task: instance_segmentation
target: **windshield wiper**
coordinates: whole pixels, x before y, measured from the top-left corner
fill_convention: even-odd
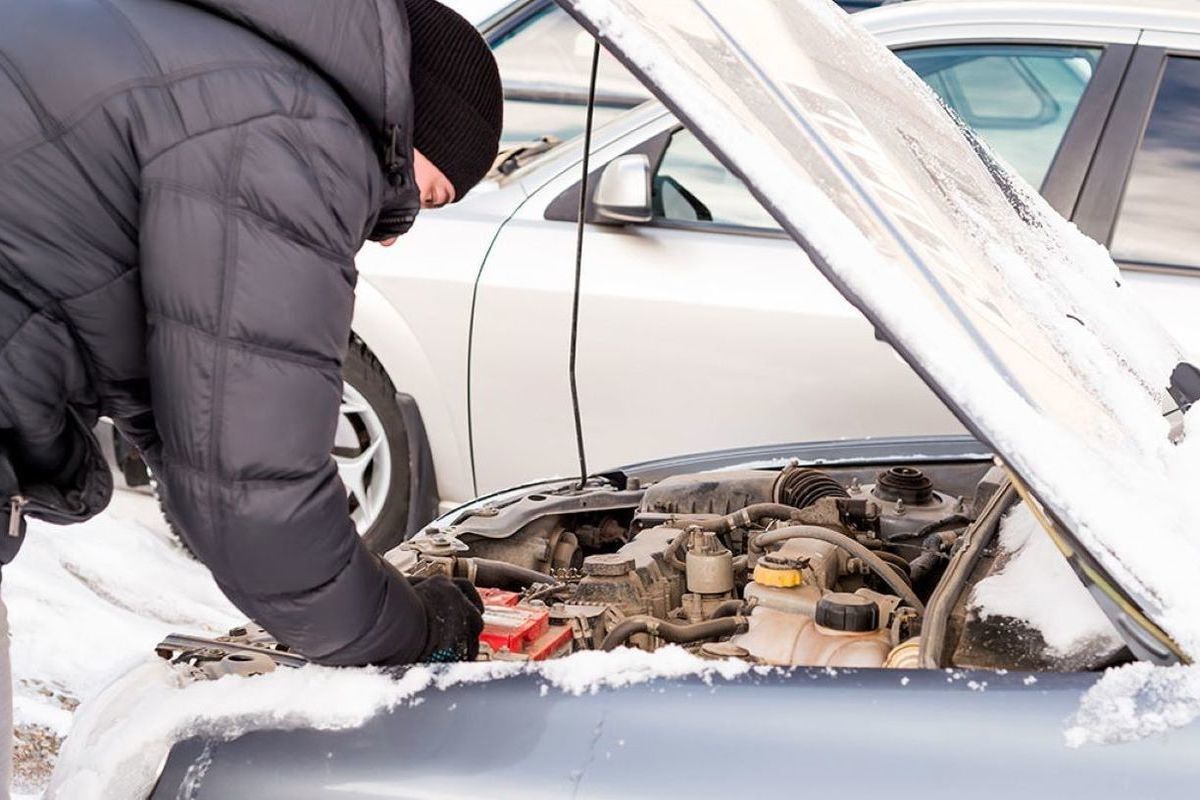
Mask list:
[[[510,175],[535,158],[561,144],[562,140],[554,135],[545,135],[534,141],[514,145],[500,151],[489,175],[493,177],[499,175]]]

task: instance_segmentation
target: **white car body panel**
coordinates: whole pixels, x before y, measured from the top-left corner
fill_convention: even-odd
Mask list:
[[[369,243],[358,255],[359,280],[353,329],[384,366],[397,390],[412,396],[420,409],[432,452],[440,497],[447,501],[472,497],[476,494],[471,470],[470,433],[467,404],[467,372],[473,287],[499,221],[505,217],[504,204],[515,205],[523,195],[517,186],[517,193],[477,194],[450,223],[453,233],[449,235],[446,227],[423,220],[398,245],[388,248]]]
[[[585,247],[578,372],[585,441],[592,471],[649,458],[760,443],[961,430],[949,413],[812,267],[796,268],[804,253],[785,240],[650,226],[588,226]],[[505,182],[498,191],[476,190],[459,205],[423,215],[412,232],[388,251],[370,245],[359,259],[364,278],[355,328],[385,366],[398,390],[415,397],[428,429],[443,507],[522,481],[571,474],[578,470],[567,369],[575,225],[544,219],[545,206],[578,180],[579,169],[569,144]],[[925,0],[861,12],[855,18],[889,46],[1009,39],[1070,43],[1150,43],[1200,51],[1200,3],[1157,4],[1158,10],[1093,0],[1069,4],[980,0]],[[1183,342],[1200,342],[1199,277],[1129,271],[1124,280]],[[598,133],[594,168],[650,135],[631,131],[641,125],[658,130],[668,123],[662,107],[653,107]],[[863,399],[880,390],[889,398],[887,414]],[[1147,18],[1161,30],[1141,32]]]

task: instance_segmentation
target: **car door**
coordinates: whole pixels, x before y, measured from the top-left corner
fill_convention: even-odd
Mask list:
[[[1186,348],[1200,347],[1200,323],[1195,310],[1200,304],[1200,229],[1194,200],[1200,184],[1200,36],[1153,30],[1144,32],[1085,183],[1075,220],[1086,233],[1109,247],[1127,285],[1158,313],[1167,327]]]
[[[949,412],[810,263],[802,250],[780,232],[744,186],[688,132],[669,118],[601,152],[599,166],[633,149],[646,154],[653,166],[654,219],[646,224],[586,226],[577,371],[585,447],[590,467],[598,469],[664,456],[762,444],[881,435],[936,434],[962,430]],[[478,489],[485,492],[530,477],[578,471],[567,372],[578,187],[569,170],[566,184],[556,181],[534,196],[496,238],[479,282],[472,348],[471,404]],[[536,403],[523,396],[536,390]]]
[[[1038,188],[1056,210],[1068,218],[1073,214],[1081,186],[1134,48],[1128,44],[1047,39],[1019,40],[989,38],[985,35],[971,42],[937,41],[895,47],[896,55],[933,89],[952,111],[1034,188]]]

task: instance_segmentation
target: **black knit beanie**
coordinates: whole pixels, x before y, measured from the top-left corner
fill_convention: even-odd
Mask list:
[[[446,175],[455,188],[456,200],[461,198],[487,174],[497,155],[503,119],[503,91],[496,62],[484,39],[466,19],[435,0],[402,0],[407,10],[412,38],[412,65],[411,74],[414,102],[414,146]]]

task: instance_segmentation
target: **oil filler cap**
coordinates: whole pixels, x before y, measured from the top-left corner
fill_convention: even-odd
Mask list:
[[[869,632],[879,629],[879,607],[874,601],[856,594],[846,593],[830,593],[821,598],[816,605],[814,619],[817,624],[828,629],[846,632]]]

